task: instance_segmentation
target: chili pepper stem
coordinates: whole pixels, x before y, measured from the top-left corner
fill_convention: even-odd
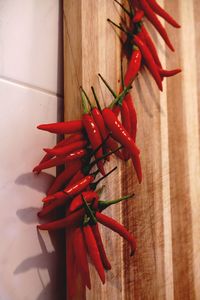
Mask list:
[[[121,3],[116,0],[113,1],[116,2],[124,11],[131,19],[132,17],[131,11],[130,13]]]
[[[92,188],[93,189],[97,188],[96,187],[99,183],[101,181],[104,179],[117,169],[117,166],[112,169],[112,170],[107,173],[97,181],[93,183],[90,184],[90,185]]]
[[[80,88],[84,95],[91,109],[93,108],[93,106],[86,92],[81,85]]]
[[[127,195],[117,199],[113,200],[99,201],[99,203],[98,204],[101,211],[105,209],[111,205],[116,204],[124,200],[126,200],[131,198],[136,194],[132,193],[134,194]]]
[[[83,87],[80,87],[81,91],[82,105],[83,109],[83,113],[86,114],[89,112],[86,102],[85,97],[87,100],[87,98],[82,88]]]
[[[91,220],[94,225],[95,223],[96,225],[97,221],[92,211],[88,205],[87,202],[84,197],[82,193],[81,195],[82,199],[85,210],[87,215]]]
[[[106,86],[110,92],[113,96],[115,99],[117,96],[117,95],[110,86],[107,82],[102,76],[99,72],[98,75]]]
[[[100,112],[102,110],[98,99],[95,91],[93,86],[92,85],[91,89],[94,96],[95,101],[97,105],[97,107],[99,110]]]

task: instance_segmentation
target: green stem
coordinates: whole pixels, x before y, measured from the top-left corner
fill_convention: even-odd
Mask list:
[[[90,184],[91,189],[94,190],[96,189],[96,187],[99,183],[100,182],[108,176],[117,169],[117,166],[115,167],[110,171],[102,177],[97,181],[93,183]]]
[[[91,109],[93,108],[93,106],[86,92],[83,88],[82,85],[80,88],[84,95]]]
[[[124,200],[126,200],[131,198],[135,195],[133,194],[129,194],[131,195],[127,195],[122,197],[118,199],[113,200],[99,201],[98,204],[99,208],[101,211],[105,209],[111,205],[116,204]]]
[[[91,89],[94,96],[95,101],[97,106],[100,112],[102,110],[98,99],[95,91],[93,86],[92,85]]]
[[[92,211],[88,205],[87,202],[82,194],[81,195],[83,202],[84,207],[87,215],[90,219],[92,222],[92,223],[96,224],[97,222],[97,221]]]
[[[121,3],[116,0],[113,1],[116,2],[124,11],[131,19],[131,12],[128,11]]]
[[[109,18],[106,20],[116,27],[122,31],[127,35],[130,36],[130,33],[126,30],[124,28],[121,24],[119,25],[114,22],[110,19]]]
[[[102,76],[100,73],[98,75],[106,86],[110,92],[113,96],[114,97],[116,98],[117,97],[116,93],[115,93],[107,82]]]
[[[87,99],[84,92],[83,91],[82,87],[80,87],[81,91],[82,104],[83,110],[83,114],[88,114],[89,112],[86,102],[86,98]]]
[[[114,105],[118,104],[121,105],[124,98],[129,91],[132,87],[131,84],[124,88],[123,92],[122,90],[122,93],[119,94],[111,103],[108,107],[111,109],[112,109]]]

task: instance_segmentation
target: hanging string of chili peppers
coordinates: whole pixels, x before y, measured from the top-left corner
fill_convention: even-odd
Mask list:
[[[65,212],[65,217],[51,222],[38,225],[39,230],[56,230],[63,229],[67,230],[67,282],[68,298],[71,300],[76,290],[75,281],[78,273],[82,279],[83,285],[91,288],[90,276],[87,257],[89,256],[102,282],[105,283],[105,270],[111,270],[111,265],[105,251],[98,224],[99,223],[109,228],[127,240],[131,248],[131,256],[136,251],[136,242],[134,236],[122,225],[115,220],[102,213],[108,206],[133,198],[134,194],[128,195],[115,200],[100,200],[101,189],[96,189],[99,183],[117,169],[115,168],[105,174],[105,164],[110,161],[111,156],[115,155],[117,159],[124,161],[131,159],[139,184],[142,182],[142,170],[140,160],[140,150],[136,144],[137,126],[137,115],[131,90],[133,82],[143,66],[147,68],[161,91],[163,78],[173,76],[179,73],[182,69],[167,70],[163,69],[156,47],[143,22],[145,17],[149,20],[171,50],[175,51],[164,27],[157,16],[161,17],[174,27],[179,29],[180,25],[154,0],[136,0],[128,1],[129,10],[117,0],[113,0],[123,9],[128,18],[123,19],[123,24],[117,24],[108,18],[108,22],[120,29],[124,36],[124,54],[128,60],[127,69],[123,77],[123,67],[121,73],[121,87],[119,93],[115,92],[109,85],[102,75],[98,74],[111,93],[114,99],[108,107],[101,108],[94,87],[91,87],[96,105],[92,104],[84,89],[80,87],[83,109],[83,115],[81,120],[77,120],[39,125],[38,129],[57,134],[66,134],[65,138],[51,149],[43,149],[46,153],[40,162],[32,171],[38,174],[45,169],[62,165],[66,168],[56,177],[52,185],[47,192],[47,196],[42,200],[43,206],[38,213],[39,218],[51,215],[58,207],[62,207]],[[102,176],[97,181],[96,177],[100,172]],[[121,113],[121,121],[118,117]]]

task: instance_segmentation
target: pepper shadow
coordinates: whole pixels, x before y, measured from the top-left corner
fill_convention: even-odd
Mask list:
[[[41,292],[36,299],[37,300],[51,299],[54,300],[64,300],[66,295],[65,272],[65,232],[61,231],[54,233],[50,233],[50,238],[53,245],[55,251],[49,253],[45,244],[41,234],[39,231],[37,231],[38,239],[41,249],[41,253],[35,256],[27,258],[19,264],[13,272],[15,275],[19,275],[30,270],[35,269],[36,271],[42,286],[43,287]],[[50,281],[47,286],[44,283],[40,274],[40,271],[44,269],[48,271]]]
[[[55,177],[49,174],[42,172],[38,175],[34,174],[31,172],[27,173],[22,174],[16,178],[15,182],[17,185],[21,185],[30,187],[32,189],[45,193],[51,184],[52,184]]]

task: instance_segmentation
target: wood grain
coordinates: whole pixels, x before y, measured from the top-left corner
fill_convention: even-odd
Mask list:
[[[131,164],[122,165],[114,159],[108,168],[118,165],[118,172],[111,177],[102,198],[113,198],[134,191],[136,195],[135,200],[109,209],[107,213],[124,223],[136,236],[138,241],[138,249],[134,258],[130,258],[128,245],[112,232],[102,227],[103,238],[107,252],[112,264],[112,270],[106,274],[107,282],[102,286],[95,272],[91,266],[92,290],[86,292],[86,299],[124,299],[128,300],[137,299],[200,299],[200,169],[199,145],[200,121],[200,109],[199,105],[200,93],[198,86],[200,75],[200,56],[199,52],[200,38],[200,5],[198,0],[184,1],[178,0],[172,1],[160,0],[159,3],[169,11],[182,25],[181,29],[177,30],[165,24],[167,30],[176,49],[175,53],[170,52],[150,24],[145,21],[156,43],[163,65],[168,69],[181,66],[183,70],[182,74],[164,81],[164,92],[160,93],[149,74],[144,70],[137,78],[132,92],[136,103],[138,118],[138,134],[137,143],[141,150],[144,179],[142,184],[138,186]],[[97,73],[101,72],[115,90],[120,86],[117,82],[120,76],[120,44],[117,32],[105,21],[108,17],[118,22],[121,12],[112,0],[64,0],[64,14],[65,112],[65,120],[79,118],[81,114],[81,104],[78,86],[83,85],[91,98],[90,86],[94,84],[102,105],[109,103],[111,99],[110,94],[98,80]],[[84,290],[80,289],[75,299],[85,299]]]

